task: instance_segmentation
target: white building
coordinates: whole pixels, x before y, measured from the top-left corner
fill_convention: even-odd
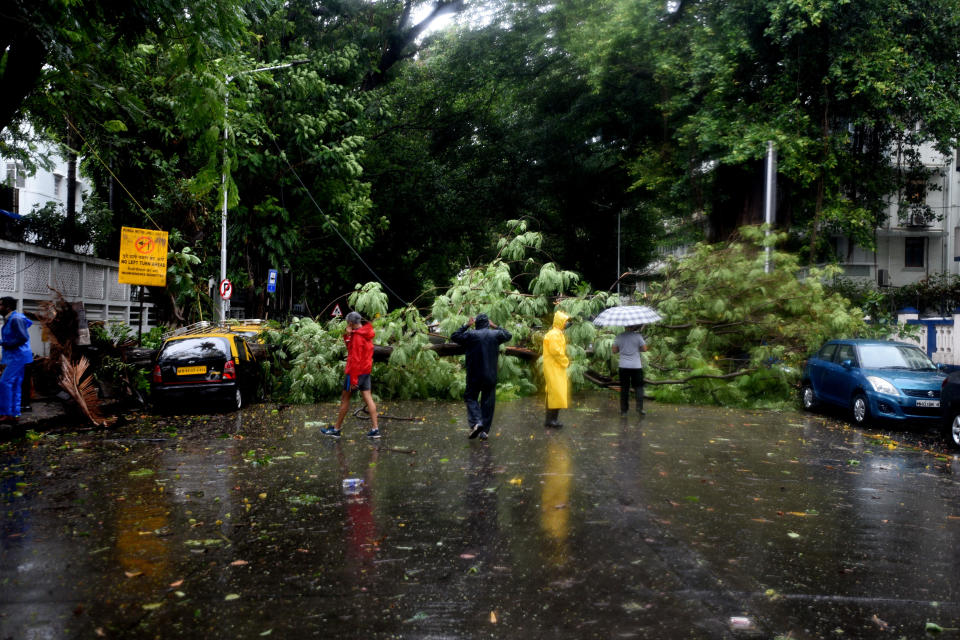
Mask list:
[[[870,281],[882,286],[901,286],[913,283],[935,274],[947,274],[960,275],[960,173],[955,156],[945,157],[928,147],[922,151],[922,159],[925,166],[936,171],[930,181],[939,188],[927,192],[926,203],[938,218],[928,221],[919,216],[904,220],[899,220],[896,201],[890,203],[886,224],[875,231],[877,248],[874,253],[854,245],[851,252],[846,237],[834,237],[835,248],[846,278]]]
[[[68,161],[47,147],[53,166],[51,170],[40,169],[33,175],[28,175],[23,165],[15,161],[0,159],[5,172],[3,184],[0,188],[0,209],[22,216],[27,215],[37,207],[41,207],[50,202],[55,202],[65,209],[67,201]],[[76,210],[78,214],[82,208],[85,195],[90,191],[89,181],[78,174],[76,185]]]

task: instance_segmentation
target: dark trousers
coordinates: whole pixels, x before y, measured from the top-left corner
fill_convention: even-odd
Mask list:
[[[469,423],[471,427],[478,424],[482,426],[482,431],[489,432],[493,421],[496,397],[496,383],[481,383],[467,381],[464,397],[467,409]]]
[[[619,377],[621,390],[620,397],[621,412],[627,412],[629,408],[629,396],[631,387],[636,388],[636,404],[638,412],[643,409],[644,382],[644,376],[643,369],[631,369],[619,368]]]

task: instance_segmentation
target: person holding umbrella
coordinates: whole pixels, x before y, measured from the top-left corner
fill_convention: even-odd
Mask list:
[[[593,321],[596,326],[605,327],[613,326],[626,327],[625,331],[616,337],[612,350],[619,355],[619,373],[621,389],[621,414],[625,415],[629,408],[629,394],[631,386],[636,388],[637,413],[644,416],[643,401],[644,376],[642,367],[641,352],[649,350],[645,341],[638,329],[643,325],[660,321],[661,317],[654,309],[643,305],[627,305],[610,307],[601,312]]]
[[[569,359],[566,353],[566,341],[564,332],[569,316],[559,309],[554,316],[552,329],[545,334],[543,341],[543,370],[546,386],[546,408],[545,427],[559,428],[563,426],[558,420],[559,410],[568,407],[569,385],[567,374]]]
[[[648,347],[640,331],[640,325],[626,327],[625,331],[616,336],[612,351],[619,355],[620,405],[622,417],[626,415],[629,409],[629,395],[631,387],[636,388],[636,402],[637,412],[641,415],[646,415],[643,408],[644,394],[644,376],[641,353],[647,351]]]

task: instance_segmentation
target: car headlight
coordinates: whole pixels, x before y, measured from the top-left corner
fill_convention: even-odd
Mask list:
[[[880,377],[874,376],[868,376],[867,380],[876,392],[890,395],[899,396],[899,391],[888,381]]]

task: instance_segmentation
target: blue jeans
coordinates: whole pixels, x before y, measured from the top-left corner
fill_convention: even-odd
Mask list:
[[[20,362],[6,364],[1,376],[0,377],[0,415],[7,416],[19,417],[21,412],[21,395],[22,385],[26,363]]]
[[[496,396],[496,383],[472,382],[468,380],[464,394],[470,427],[480,424],[482,432],[489,433],[494,415]]]

